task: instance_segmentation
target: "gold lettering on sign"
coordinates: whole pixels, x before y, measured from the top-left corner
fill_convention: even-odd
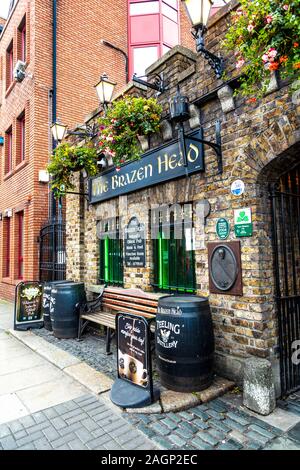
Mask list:
[[[149,164],[144,167],[145,169],[145,177],[146,179],[150,177],[152,177],[153,173],[153,168],[152,164]]]
[[[188,161],[192,163],[196,161],[199,155],[199,148],[196,146],[192,144],[190,144],[190,150],[189,148],[187,159],[188,157]],[[194,153],[194,158],[192,158],[192,153]]]
[[[172,170],[175,169],[178,165],[178,158],[176,154],[174,154],[169,157],[169,163],[168,167]]]
[[[112,175],[112,188],[113,190],[117,188],[118,186],[118,175],[114,175],[113,177]]]
[[[160,156],[158,156],[158,172],[159,174],[163,172],[162,171],[167,171],[168,169],[168,154],[166,154],[162,157]],[[163,164],[164,166],[164,170],[162,168]],[[163,157],[163,161],[162,160]]]
[[[97,179],[93,181],[92,186],[92,192],[93,196],[102,195],[100,194],[104,193],[108,191],[108,183],[106,179],[105,180],[101,179]]]

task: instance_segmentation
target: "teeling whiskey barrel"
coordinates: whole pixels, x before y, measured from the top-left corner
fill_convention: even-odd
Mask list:
[[[55,285],[60,284],[72,283],[74,281],[59,280],[61,281],[53,281],[45,282],[43,288],[42,306],[43,314],[44,326],[46,330],[52,331],[52,325],[50,315],[50,307],[51,291],[52,287],[55,287]]]
[[[191,392],[203,390],[211,385],[213,377],[214,340],[213,327],[209,303],[207,298],[185,295],[187,296],[170,296],[164,297],[158,301],[158,312],[156,316],[156,329],[155,336],[157,365],[162,385],[171,390],[182,392]]]
[[[50,312],[53,332],[55,337],[63,339],[76,338],[78,334],[79,314],[79,310],[78,306],[86,301],[86,296],[84,287],[84,283],[71,283],[69,284],[59,284],[51,288],[51,297]]]

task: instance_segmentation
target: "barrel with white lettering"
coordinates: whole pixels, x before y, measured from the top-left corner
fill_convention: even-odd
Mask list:
[[[68,284],[60,284],[53,286],[51,290],[50,313],[54,337],[67,339],[68,338],[75,338],[78,336],[79,316],[80,311],[79,309],[80,305],[86,301],[86,297],[84,283],[72,283]]]
[[[162,385],[171,390],[182,392],[191,392],[203,390],[211,385],[213,378],[214,341],[213,326],[209,303],[207,298],[185,295],[187,296],[169,296],[161,298],[158,303],[158,312],[156,316],[156,330],[155,335],[157,366]]]
[[[61,281],[49,281],[44,283],[43,287],[42,308],[44,324],[44,328],[48,330],[48,331],[52,331],[52,325],[50,315],[50,309],[51,291],[52,287],[55,287],[55,285],[60,284],[72,283],[74,281],[59,280]]]

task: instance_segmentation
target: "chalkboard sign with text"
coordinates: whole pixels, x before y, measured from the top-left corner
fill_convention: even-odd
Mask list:
[[[125,250],[124,248],[125,256],[125,263],[126,267],[136,268],[141,267],[145,267],[146,262],[145,245],[145,228],[144,224],[139,223],[137,217],[132,217],[125,229],[125,244],[124,242]]]
[[[22,282],[18,284],[16,288],[15,299],[14,326],[14,330],[26,330],[32,328],[39,328],[43,327],[42,300],[43,287],[42,283],[33,281],[31,282]]]

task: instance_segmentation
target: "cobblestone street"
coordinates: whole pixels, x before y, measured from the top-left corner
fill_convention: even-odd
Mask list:
[[[110,401],[108,392],[98,395],[91,393],[83,386],[23,344],[5,332],[11,325],[12,305],[1,302],[0,349],[1,362],[0,369],[0,448],[4,450],[57,449],[92,449],[117,450],[146,449],[219,450],[300,449],[300,393],[292,395],[289,400],[279,401],[277,409],[267,417],[261,417],[246,410],[242,405],[241,396],[237,390],[204,404],[179,412],[145,414],[133,412],[126,413],[113,406]],[[73,357],[81,351],[82,359],[93,356],[99,370],[105,362],[101,354],[104,344],[101,339],[87,336],[83,342],[76,344],[79,349],[75,350],[76,341],[50,341],[73,353]],[[105,371],[113,370],[114,360],[110,355]],[[99,357],[92,348],[97,343],[99,350]],[[48,336],[41,329],[38,336]]]

